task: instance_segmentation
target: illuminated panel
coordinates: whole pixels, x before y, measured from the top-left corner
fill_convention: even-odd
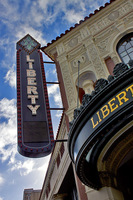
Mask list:
[[[36,41],[29,35],[27,35],[17,43],[17,96],[18,130],[18,150],[21,155],[28,157],[40,157],[45,156],[51,153],[54,143],[53,131],[50,111],[49,108],[49,103],[45,75],[42,55],[39,49],[41,45]]]

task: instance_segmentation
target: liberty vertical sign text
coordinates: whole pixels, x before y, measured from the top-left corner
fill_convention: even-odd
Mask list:
[[[29,69],[27,69],[27,91],[28,99],[32,100],[31,101],[31,105],[27,105],[27,107],[31,110],[32,114],[32,115],[36,115],[37,113],[37,111],[40,106],[41,105],[36,105],[36,101],[38,98],[37,86],[36,77],[36,72],[33,68],[34,59],[30,59],[30,57],[31,56],[27,55],[27,61],[29,65]]]

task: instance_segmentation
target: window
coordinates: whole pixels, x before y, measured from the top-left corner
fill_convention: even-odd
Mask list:
[[[117,47],[117,51],[123,63],[124,62],[126,64],[132,59],[133,61],[133,33],[129,33],[131,34],[128,34],[121,39],[118,43]]]

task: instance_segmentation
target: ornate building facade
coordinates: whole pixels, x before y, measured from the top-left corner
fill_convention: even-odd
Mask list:
[[[82,103],[83,95],[88,94],[93,95],[96,85],[99,79],[104,79],[108,80],[109,75],[113,75],[113,71],[116,64],[123,62],[125,64],[131,69],[132,67],[131,61],[133,58],[133,0],[110,0],[110,2],[101,7],[92,14],[85,18],[69,30],[62,34],[46,46],[42,48],[42,51],[52,59],[56,64],[57,73],[60,84],[60,88],[64,111],[60,123],[56,139],[59,140],[68,139],[69,135],[69,122],[72,122],[75,117],[74,110]],[[70,200],[90,200],[95,199],[102,200],[117,199],[121,200],[126,199],[132,199],[133,195],[133,185],[130,180],[124,190],[124,185],[120,185],[120,182],[126,181],[127,174],[125,173],[129,170],[133,179],[133,174],[131,169],[133,165],[133,137],[130,136],[133,134],[133,120],[130,116],[130,123],[126,123],[122,130],[117,131],[102,149],[98,157],[96,166],[99,173],[101,188],[96,188],[85,184],[77,177],[77,169],[75,169],[75,164],[71,159],[68,152],[68,146],[67,142],[56,143],[53,150],[42,189],[39,200],[61,200],[65,199]],[[125,130],[127,133],[127,137],[124,137]],[[123,179],[120,175],[124,174]],[[89,173],[86,168],[86,174]]]

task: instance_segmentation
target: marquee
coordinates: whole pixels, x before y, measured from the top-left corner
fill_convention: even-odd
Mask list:
[[[48,97],[46,81],[43,63],[42,53],[40,51],[40,44],[33,38],[28,34],[17,43],[17,102],[18,124],[18,152],[24,156],[31,157],[40,157],[48,155],[52,150],[54,143],[53,135],[53,131]]]

